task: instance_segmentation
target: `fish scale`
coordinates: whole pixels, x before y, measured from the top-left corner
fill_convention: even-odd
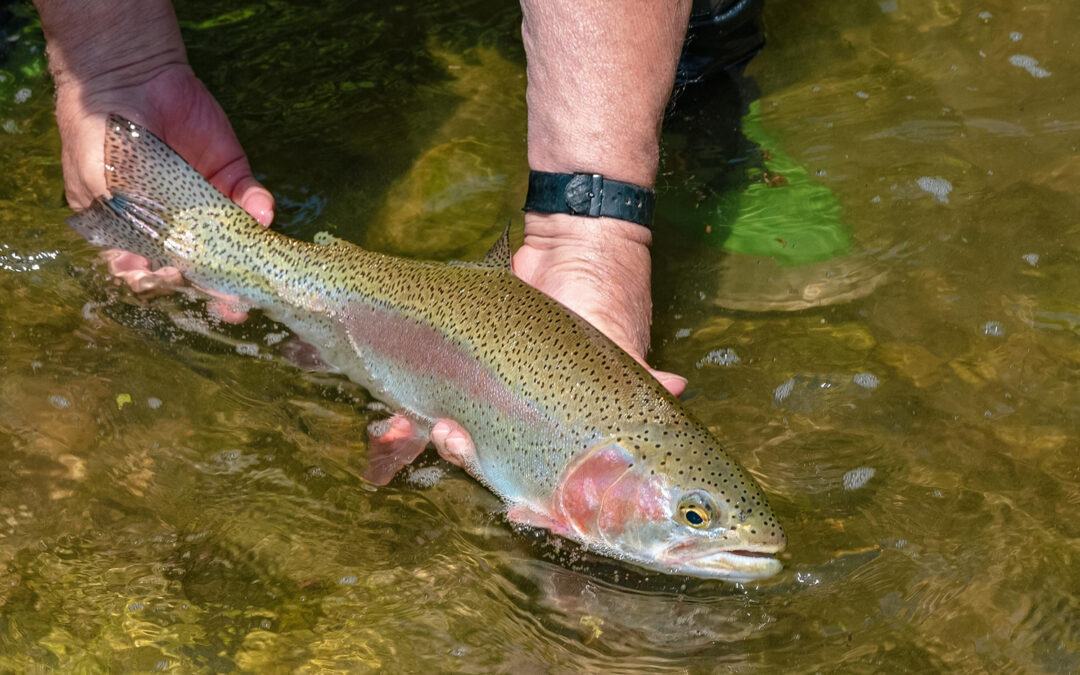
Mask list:
[[[452,419],[468,430],[476,449],[465,468],[512,506],[510,517],[567,535],[601,552],[649,566],[700,575],[757,578],[780,569],[772,554],[783,549],[787,539],[756,482],[723,450],[712,434],[636,361],[578,315],[515,277],[509,269],[509,244],[505,233],[483,262],[451,264],[394,257],[367,250],[323,234],[310,244],[269,231],[213,188],[179,156],[144,128],[116,116],[109,116],[106,145],[106,180],[111,195],[68,221],[92,243],[142,254],[156,267],[174,265],[190,282],[244,298],[319,348],[322,358],[427,431],[437,419]],[[583,490],[597,490],[596,500],[582,502],[563,493],[571,480]],[[707,528],[695,527],[683,511],[698,508],[707,516]],[[718,572],[702,564],[715,559],[740,569]],[[691,551],[698,562],[681,563],[672,551]],[[599,532],[600,522],[625,534]]]

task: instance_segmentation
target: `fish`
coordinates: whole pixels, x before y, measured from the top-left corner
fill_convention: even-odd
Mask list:
[[[786,535],[756,480],[723,449],[720,441],[640,364],[580,316],[514,276],[507,231],[481,261],[448,263],[389,256],[319,232],[311,243],[294,239],[260,226],[147,129],[115,114],[107,118],[104,168],[108,193],[67,222],[93,245],[130,251],[148,259],[153,268],[175,266],[193,285],[242,298],[317,348],[321,359],[370,392],[395,414],[369,426],[367,480],[382,486],[426,448],[435,421],[453,419],[470,434],[475,451],[445,456],[501,498],[512,523],[546,529],[597,553],[665,573],[743,582],[771,577],[783,568],[777,556],[786,548]]]

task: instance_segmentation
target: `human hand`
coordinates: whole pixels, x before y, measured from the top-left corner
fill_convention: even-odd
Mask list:
[[[148,128],[174,149],[219,190],[232,199],[265,226],[273,218],[273,197],[254,179],[245,155],[222,109],[185,63],[165,65],[146,79],[138,78],[132,82],[111,82],[99,87],[58,83],[57,116],[63,147],[63,164],[67,197],[73,209],[85,208],[98,196],[107,194],[103,167],[106,115],[115,112]],[[137,293],[162,294],[183,283],[179,272],[171,266],[152,271],[144,258],[126,252],[108,251],[104,253],[111,275],[125,282]],[[237,299],[219,295],[209,305],[225,321],[236,322],[245,319],[246,313],[236,308]]]
[[[108,194],[103,166],[106,116],[115,112],[148,128],[181,155],[220,190],[266,226],[273,217],[273,197],[253,177],[246,157],[223,111],[189,67],[174,11],[169,0],[144,0],[136,13],[125,0],[100,0],[75,6],[63,0],[35,0],[48,44],[49,66],[56,85],[56,115],[62,142],[62,161],[68,202],[76,211],[88,207],[95,198]],[[111,272],[140,293],[166,293],[182,281],[176,269],[150,270],[146,260],[128,253],[113,251],[106,254]],[[243,314],[225,310],[225,319],[239,320]]]
[[[525,242],[513,256],[513,270],[519,278],[554,298],[584,318],[632,356],[677,397],[685,390],[687,379],[671,373],[650,368],[643,357],[648,349],[652,314],[651,283],[650,230],[637,225],[612,218],[585,218],[559,214],[526,213]]]
[[[253,178],[246,157],[221,107],[191,71],[170,0],[144,0],[135,12],[126,0],[99,0],[76,7],[63,0],[35,0],[46,36],[50,71],[56,84],[56,115],[63,146],[62,159],[67,197],[71,207],[79,211],[107,192],[103,164],[106,115],[118,113],[148,128],[181,155],[222,192],[246,209],[264,225],[272,219],[273,197]]]
[[[122,79],[101,83],[58,83],[56,112],[63,147],[62,154],[66,194],[69,203],[76,211],[88,207],[96,196],[106,195],[104,163],[105,120],[108,114],[116,113],[146,127],[176,151],[219,190],[246,210],[262,224],[268,225],[273,215],[273,197],[254,179],[246,157],[223,110],[186,63],[169,63],[149,74],[126,81]]]
[[[583,3],[572,0],[522,0],[522,37],[527,60],[528,163],[531,170],[596,174],[645,187],[652,187],[659,160],[660,123],[670,94],[692,2],[684,0],[669,3],[617,0]],[[526,241],[513,258],[516,275],[573,309],[643,364],[648,345],[651,320],[650,255],[651,234],[648,229],[612,218],[586,218],[560,214],[526,213]],[[649,370],[676,395],[684,390],[686,381],[677,375]],[[615,83],[635,82],[632,91]]]
[[[688,380],[675,374],[650,368],[643,358],[648,348],[652,309],[650,276],[651,260],[648,248],[652,234],[646,229],[623,221],[606,218],[582,218],[559,214],[526,213],[526,240],[513,256],[513,272],[524,281],[546,293],[580,315],[615,342],[643,366],[674,395],[679,396],[685,389]],[[431,440],[441,456],[459,466],[467,467],[476,450],[468,432],[454,420],[437,421],[431,432]]]

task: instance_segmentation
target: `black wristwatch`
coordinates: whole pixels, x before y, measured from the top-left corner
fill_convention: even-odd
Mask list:
[[[571,174],[530,171],[528,191],[523,210],[547,214],[560,213],[592,217],[613,217],[650,228],[656,193],[651,189],[629,183],[608,179],[599,174]]]

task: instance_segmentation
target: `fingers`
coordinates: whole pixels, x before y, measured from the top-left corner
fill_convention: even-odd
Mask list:
[[[207,302],[206,308],[219,318],[222,322],[232,324],[238,324],[242,323],[246,320],[248,315],[246,311],[239,311],[231,304],[225,301],[219,300],[212,300]]]
[[[164,267],[154,271],[150,271],[148,261],[144,258],[129,252],[117,250],[109,250],[102,253],[102,257],[108,262],[109,273],[115,278],[128,284],[134,293],[143,294],[149,297],[171,293],[177,287],[183,285],[183,279],[179,271],[174,267]]]
[[[166,267],[152,272],[140,269],[119,272],[113,275],[117,279],[126,283],[134,293],[149,297],[168,294],[173,292],[177,286],[182,285],[182,279],[176,268]]]
[[[642,366],[673,395],[677,397],[683,394],[688,384],[688,380],[680,375],[666,371],[662,371],[651,368],[646,362],[642,356],[631,353],[629,354]]]
[[[272,194],[250,175],[238,182],[233,192],[232,199],[264,226],[269,226],[274,217],[274,200]]]
[[[465,429],[452,420],[442,419],[435,424],[431,433],[431,440],[441,457],[457,466],[467,469],[474,463],[475,453],[475,447],[471,437]]]
[[[110,275],[128,285],[134,293],[150,297],[172,293],[178,288],[185,285],[185,281],[177,268],[169,266],[150,271],[147,259],[126,251],[112,249],[102,252],[101,257],[107,261]],[[226,323],[240,323],[247,319],[247,307],[240,298],[199,287],[195,287],[212,298],[207,304],[208,309]]]
[[[673,395],[677,397],[682,395],[686,388],[688,383],[687,379],[676,374],[664,371],[660,371],[648,368],[649,372]]]
[[[222,293],[198,286],[195,287],[212,298],[207,303],[207,308],[221,319],[225,323],[239,324],[247,319],[247,305],[238,297]]]
[[[236,144],[236,149],[240,154],[220,169],[209,175],[208,180],[218,189],[245,210],[261,224],[267,227],[273,219],[274,199],[270,192],[253,177],[249,164],[234,136],[232,142]]]
[[[106,184],[105,173],[102,169],[105,126],[105,115],[80,116],[67,112],[70,97],[58,95],[57,110],[57,119],[62,141],[62,162],[65,185],[65,196],[72,209],[78,211],[89,207],[95,197],[106,194]]]

